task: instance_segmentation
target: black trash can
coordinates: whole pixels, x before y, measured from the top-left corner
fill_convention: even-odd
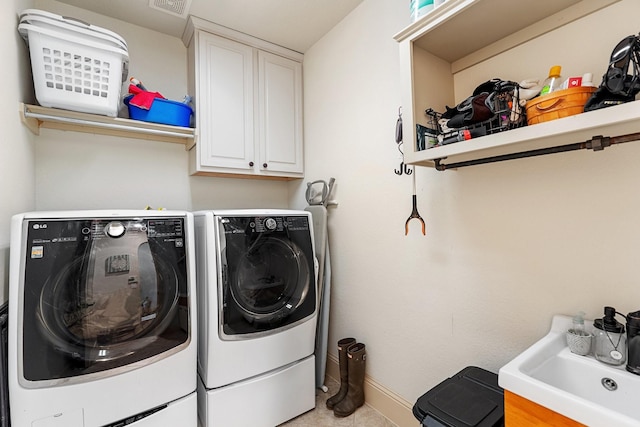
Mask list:
[[[498,375],[481,368],[470,366],[437,385],[419,398],[413,407],[413,413],[423,427],[504,427],[504,390],[498,386]]]

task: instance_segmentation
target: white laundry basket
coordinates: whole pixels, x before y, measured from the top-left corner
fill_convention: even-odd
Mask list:
[[[118,111],[122,83],[126,80],[128,72],[128,52],[126,43],[122,37],[108,30],[73,19],[34,9],[27,9],[21,14],[18,30],[29,46],[36,99],[42,106],[51,107],[115,117]]]

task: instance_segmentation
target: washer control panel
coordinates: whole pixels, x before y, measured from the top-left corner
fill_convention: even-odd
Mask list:
[[[252,218],[249,224],[252,232],[262,233],[267,232],[280,232],[288,230],[293,231],[309,230],[309,223],[306,216],[292,216],[288,217],[272,216],[267,216],[263,217],[256,217]]]

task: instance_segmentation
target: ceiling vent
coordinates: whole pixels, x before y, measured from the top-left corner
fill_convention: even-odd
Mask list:
[[[149,0],[149,6],[154,9],[176,16],[183,18],[185,18],[188,16],[190,7],[192,0]]]

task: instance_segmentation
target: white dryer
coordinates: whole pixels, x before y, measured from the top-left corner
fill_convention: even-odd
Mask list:
[[[71,211],[67,212],[38,212],[15,215],[12,220],[9,301],[9,388],[12,425],[38,427],[113,427],[117,426],[154,427],[197,426],[197,407],[195,278],[193,230],[193,215],[187,212],[157,211]]]
[[[286,210],[196,211],[195,218],[199,314],[198,391],[198,414],[203,427],[263,426],[273,427],[315,407],[315,369],[314,348],[318,301],[312,222],[309,212]]]

